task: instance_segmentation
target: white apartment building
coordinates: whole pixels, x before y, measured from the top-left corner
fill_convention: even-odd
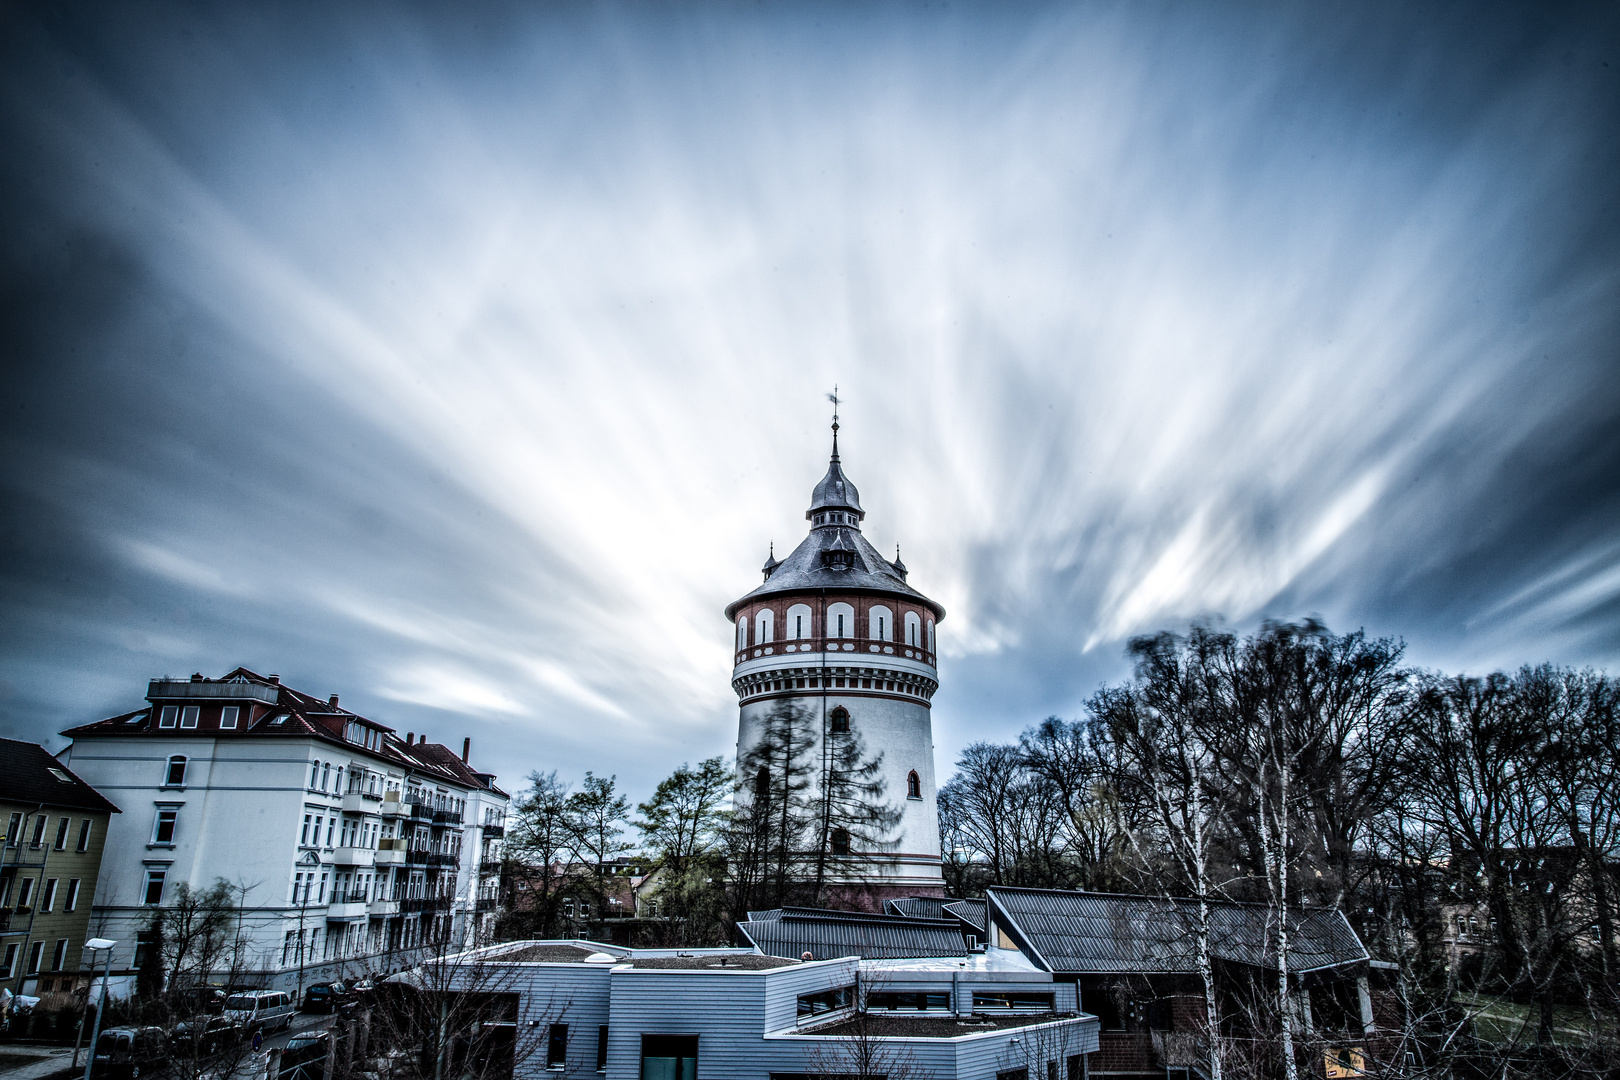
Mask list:
[[[236,981],[296,991],[315,982],[407,966],[425,945],[479,945],[491,939],[508,796],[468,763],[470,740],[460,754],[341,708],[336,695],[320,699],[281,685],[279,679],[239,668],[219,679],[153,680],[141,709],[63,732],[74,741],[60,756],[71,769],[126,810],[109,827],[91,919],[93,933],[119,941],[113,957],[113,990],[128,989],[150,959],[152,910],[172,902],[181,883],[204,891],[221,879],[235,889],[242,910],[234,968]]]

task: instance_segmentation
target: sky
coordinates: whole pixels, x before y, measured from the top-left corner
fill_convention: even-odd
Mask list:
[[[829,390],[844,397],[840,446],[879,551],[900,547],[914,585],[946,606],[933,726],[941,775],[968,742],[1010,738],[1047,715],[1078,716],[1098,685],[1127,678],[1129,638],[1207,618],[1238,629],[1315,614],[1334,628],[1405,639],[1412,664],[1468,673],[1545,661],[1620,670],[1620,8],[1597,3],[1143,3],[6,5],[0,32],[0,734],[62,747],[61,729],[139,707],[148,678],[247,667],[459,749],[515,791],[530,770],[614,774],[635,799],[681,762],[733,751],[737,722],[725,604],[755,586],[768,549],[791,550],[828,453]]]

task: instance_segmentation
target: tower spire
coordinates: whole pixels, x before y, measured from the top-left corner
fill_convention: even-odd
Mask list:
[[[832,446],[831,461],[836,464],[839,460],[837,440],[839,425],[838,408],[842,401],[837,392],[837,385],[835,384],[834,391],[826,396],[834,407],[831,427],[832,431]]]

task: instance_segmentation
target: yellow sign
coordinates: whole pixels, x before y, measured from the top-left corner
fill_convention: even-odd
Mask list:
[[[1324,1051],[1324,1064],[1327,1080],[1350,1080],[1365,1076],[1365,1061],[1363,1048],[1336,1048]]]

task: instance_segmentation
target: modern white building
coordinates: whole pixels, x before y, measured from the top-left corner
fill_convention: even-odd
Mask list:
[[[943,894],[930,701],[939,687],[935,635],[945,609],[907,583],[908,571],[898,554],[892,562],[878,553],[862,534],[863,509],[855,486],[840,469],[836,417],[829,471],[813,490],[808,535],[786,559],[766,561],[763,583],[725,609],[735,633],[734,689],[741,703],[737,748],[739,800],[822,797],[841,751],[855,744],[865,760],[881,762],[874,774],[881,792],[861,792],[895,819],[883,837],[835,826],[808,842],[825,849],[838,866],[833,881],[845,885],[841,904],[877,907],[887,898]],[[790,765],[770,766],[755,752],[787,711],[807,722],[810,739],[803,781],[781,775]],[[808,784],[804,797],[792,794],[795,782]]]
[[[341,708],[338,697],[319,698],[282,686],[277,675],[261,676],[240,667],[219,679],[152,680],[143,708],[64,732],[74,742],[60,757],[78,774],[126,808],[109,827],[92,913],[92,931],[119,941],[112,967],[130,985],[149,956],[152,909],[172,903],[180,884],[205,891],[221,879],[237,891],[241,926],[233,969],[239,980],[292,991],[315,982],[405,966],[430,942],[470,946],[491,940],[507,799],[492,775],[470,766],[468,741],[460,754]]]
[[[868,960],[849,953],[834,959],[802,961],[738,949],[633,950],[584,940],[498,944],[449,960],[443,982],[461,991],[509,999],[506,1021],[482,1027],[513,1033],[504,1047],[486,1035],[490,1075],[631,1080],[804,1080],[827,1076],[889,1075],[954,1080],[1088,1080],[1088,1057],[1098,1049],[1098,1019],[1080,1012],[1073,985],[1059,982],[1014,950],[991,949],[946,956]]]

